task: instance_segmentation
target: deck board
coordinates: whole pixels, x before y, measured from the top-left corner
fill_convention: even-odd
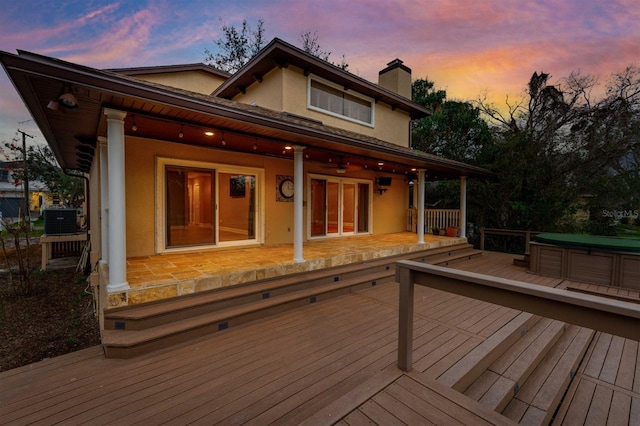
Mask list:
[[[395,283],[385,283],[330,300],[293,309],[176,346],[126,360],[105,359],[99,346],[5,372],[0,372],[0,424],[137,424],[187,423],[348,425],[371,424],[510,424],[509,420],[437,382],[506,324],[524,314],[518,311],[422,287],[416,288],[414,344],[414,371],[405,374],[396,368],[397,354],[398,289]],[[603,419],[611,424],[640,424],[640,364],[638,343],[598,332],[559,413],[558,422],[571,424]],[[512,255],[486,253],[472,260],[452,263],[451,267],[551,286],[561,286],[561,280],[529,274],[525,268],[512,266]],[[546,377],[534,375],[528,379],[540,382],[535,391],[522,391],[504,412],[524,423],[544,418],[545,413],[530,404],[537,398],[543,400]],[[554,357],[550,356],[548,371],[553,371]],[[579,329],[567,331],[581,338]]]

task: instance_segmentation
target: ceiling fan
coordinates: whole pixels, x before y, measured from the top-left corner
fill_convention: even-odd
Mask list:
[[[327,166],[332,169],[333,169],[339,174],[344,174],[349,170],[354,170],[359,169],[359,167],[351,164],[348,160],[345,160],[344,156],[340,156],[340,158],[338,162],[333,165],[334,164]],[[329,159],[330,163],[333,160]]]

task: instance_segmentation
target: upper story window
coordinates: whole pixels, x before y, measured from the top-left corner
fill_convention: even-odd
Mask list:
[[[0,170],[0,182],[8,182],[9,180],[9,171],[7,170]]]
[[[325,81],[321,81],[316,78],[309,78],[309,91],[308,104],[309,108],[362,124],[373,126],[374,122],[374,105],[373,100],[361,95],[345,91],[337,86]]]

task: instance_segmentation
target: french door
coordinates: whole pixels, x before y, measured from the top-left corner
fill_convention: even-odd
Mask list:
[[[370,216],[371,182],[352,179],[344,179],[320,176],[312,176],[310,180],[310,237],[353,235],[357,233],[370,233]]]

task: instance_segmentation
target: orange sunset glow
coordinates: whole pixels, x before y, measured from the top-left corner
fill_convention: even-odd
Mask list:
[[[162,1],[60,2],[52,9],[44,1],[29,0],[5,5],[0,20],[0,49],[9,52],[25,50],[97,68],[109,68],[203,62],[205,49],[213,50],[221,32],[221,23],[239,26],[244,18],[252,25],[264,19],[267,42],[275,36],[299,46],[301,32],[317,32],[320,49],[331,53],[330,59],[338,63],[344,55],[352,73],[376,82],[378,70],[397,57],[413,70],[413,78],[428,78],[447,91],[449,99],[474,100],[484,95],[498,106],[520,94],[534,70],[550,73],[556,83],[573,71],[596,75],[603,84],[609,76],[640,60],[640,9],[634,0],[617,0],[605,2],[589,0],[518,2],[506,0],[476,1],[471,4],[447,0],[400,0],[385,2],[366,0],[312,2],[300,1],[193,1],[186,3]],[[0,72],[0,141],[10,141],[18,128],[40,134],[5,74]]]

